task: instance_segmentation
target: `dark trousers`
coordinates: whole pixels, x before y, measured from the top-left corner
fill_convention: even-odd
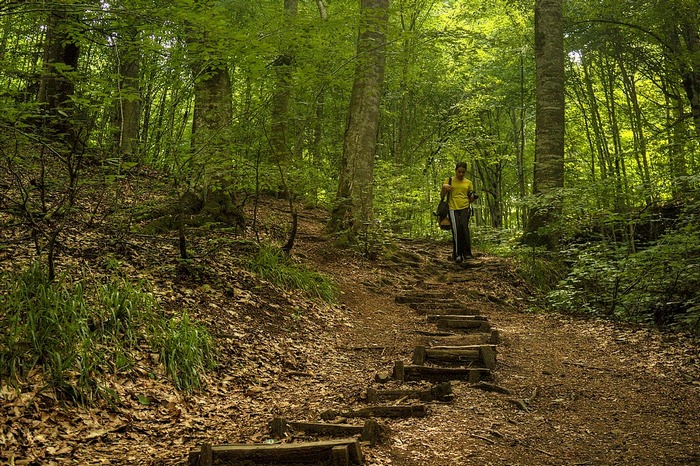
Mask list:
[[[460,256],[464,258],[467,256],[471,256],[471,242],[469,228],[469,222],[471,214],[471,208],[467,208],[460,210],[450,210],[449,213],[452,227],[453,249],[453,260]]]

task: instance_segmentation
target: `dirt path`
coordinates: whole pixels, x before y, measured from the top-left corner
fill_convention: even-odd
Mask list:
[[[461,382],[453,382],[456,398],[451,404],[432,404],[427,418],[386,422],[393,432],[385,443],[368,451],[369,463],[410,466],[507,465],[607,465],[611,464],[650,465],[700,464],[700,355],[696,341],[650,330],[589,319],[524,312],[529,293],[504,260],[482,255],[466,267],[458,267],[443,260],[450,246],[405,241],[393,256],[376,263],[359,258],[328,261],[328,250],[320,254],[307,247],[308,259],[343,284],[343,299],[352,325],[342,339],[346,358],[361,368],[354,376],[371,384],[374,372],[390,370],[394,359],[410,360],[415,345],[431,343],[414,331],[430,329],[431,324],[407,306],[394,303],[394,296],[409,289],[453,291],[500,330],[502,341],[498,348],[498,364],[495,371],[496,383],[513,392],[509,395],[481,391]]]

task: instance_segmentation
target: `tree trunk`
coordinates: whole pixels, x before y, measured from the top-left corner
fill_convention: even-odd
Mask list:
[[[623,89],[627,98],[630,125],[633,133],[634,150],[634,154],[637,165],[637,171],[638,175],[643,182],[643,194],[647,205],[651,204],[653,200],[653,191],[655,187],[651,182],[647,153],[647,146],[643,123],[643,117],[637,94],[637,90],[634,75],[628,71],[620,51],[616,49],[616,58],[623,82]]]
[[[335,204],[329,224],[330,231],[338,231],[349,228],[356,234],[366,224],[374,220],[372,204],[373,163],[375,158],[380,114],[380,104],[385,67],[385,48],[388,17],[389,0],[361,0],[361,10],[360,29],[357,46],[357,61],[347,124],[344,139],[343,153]]]
[[[40,103],[44,104],[46,113],[49,117],[49,126],[70,148],[75,147],[78,131],[75,127],[74,106],[71,98],[75,91],[74,79],[73,75],[77,69],[80,51],[72,30],[77,20],[76,13],[68,13],[68,7],[55,6],[50,10],[46,31],[46,39],[44,51],[43,67],[38,99]]]
[[[192,126],[192,140],[195,157],[205,164],[219,156],[226,150],[225,143],[226,139],[225,134],[232,117],[231,84],[229,72],[225,63],[207,63],[199,69],[195,84],[195,97],[194,114]]]
[[[273,159],[279,163],[287,158],[287,155],[291,153],[289,128],[290,114],[290,103],[292,96],[292,88],[291,83],[293,66],[295,59],[294,47],[283,37],[282,42],[282,50],[277,58],[273,63],[276,75],[276,83],[271,104],[272,111],[271,118],[270,143],[273,154]],[[285,20],[292,19],[297,15],[298,9],[297,0],[284,0],[284,12]],[[294,26],[290,24],[283,24],[281,30],[286,31]]]
[[[525,182],[524,163],[525,145],[526,141],[525,132],[525,81],[524,58],[521,50],[520,57],[520,108],[518,114],[518,118],[519,124],[518,128],[517,149],[517,167],[518,189],[519,200],[524,200],[526,195]],[[524,228],[527,218],[524,211],[518,214],[518,226]]]
[[[115,116],[116,151],[122,160],[139,161],[139,134],[141,109],[140,86],[140,52],[136,40],[138,33],[134,28],[127,31],[130,36],[119,39],[115,48],[118,73],[118,91],[119,91]]]
[[[561,212],[561,200],[558,193],[564,182],[564,60],[563,37],[563,0],[536,0],[535,7],[536,113],[536,132],[533,189],[537,204],[530,210],[525,240],[531,245],[544,245],[552,249],[558,242],[558,235],[553,227]]]

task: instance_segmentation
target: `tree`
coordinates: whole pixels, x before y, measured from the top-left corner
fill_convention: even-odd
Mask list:
[[[118,95],[115,106],[115,148],[120,160],[125,160],[133,162],[138,162],[140,158],[139,140],[141,108],[140,79],[141,54],[138,39],[140,34],[135,26],[124,27],[124,32],[116,37],[113,49],[116,63],[116,75]]]
[[[273,93],[271,107],[272,107],[270,137],[270,143],[273,154],[273,159],[279,163],[286,158],[290,150],[288,139],[289,135],[290,103],[292,96],[292,69],[295,59],[294,46],[289,44],[289,40],[282,38],[283,49],[273,63],[276,76],[276,84]],[[284,0],[284,13],[285,21],[281,28],[282,34],[294,28],[293,21],[298,12],[298,0]]]
[[[77,144],[77,129],[74,114],[74,106],[72,98],[75,91],[75,79],[80,53],[80,46],[76,40],[78,24],[78,14],[68,6],[54,5],[48,14],[48,20],[46,26],[46,36],[44,48],[43,67],[38,99],[44,106],[44,110],[47,116],[46,122],[48,127],[56,132],[65,143],[73,149]]]
[[[361,0],[361,14],[357,50],[357,59],[348,117],[343,146],[343,153],[335,204],[329,224],[331,231],[337,231],[348,228],[357,233],[364,224],[374,220],[372,187],[374,160],[376,151],[380,112],[380,105],[385,68],[385,51],[388,16],[389,0]]]
[[[563,0],[535,0],[535,50],[536,72],[536,133],[533,190],[536,201],[529,214],[525,240],[530,244],[543,245],[554,247],[558,241],[557,234],[552,227],[561,212],[561,201],[559,191],[564,185],[564,61],[563,30]]]

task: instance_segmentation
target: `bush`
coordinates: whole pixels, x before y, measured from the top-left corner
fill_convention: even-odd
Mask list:
[[[567,266],[566,272],[554,287],[546,286],[546,304],[553,309],[564,312],[593,314],[620,320],[640,322],[673,327],[700,333],[700,232],[696,226],[687,225],[664,235],[647,249],[632,254],[625,246],[611,242],[571,246],[560,255],[559,263]],[[545,288],[540,282],[540,289]]]

